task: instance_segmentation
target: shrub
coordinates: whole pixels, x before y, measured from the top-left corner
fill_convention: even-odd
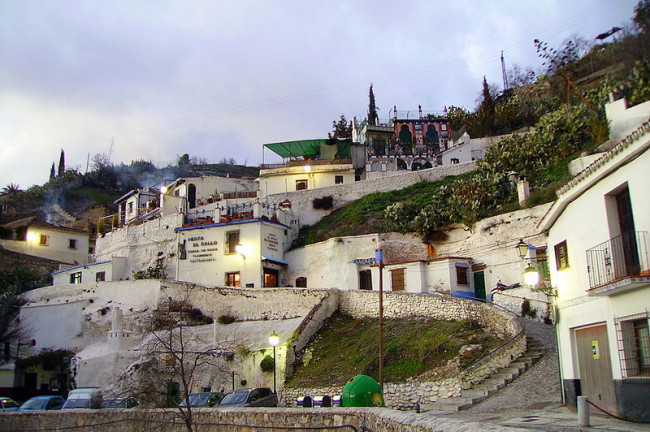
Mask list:
[[[326,196],[319,198],[315,198],[313,201],[313,208],[316,209],[329,210],[333,208],[333,196],[329,195],[331,196]]]
[[[260,367],[263,372],[272,372],[274,369],[275,364],[274,363],[273,357],[269,355],[266,355],[262,360],[260,364]]]
[[[228,325],[226,324],[230,324],[236,321],[236,318],[232,316],[228,315],[222,315],[217,318],[218,323]]]

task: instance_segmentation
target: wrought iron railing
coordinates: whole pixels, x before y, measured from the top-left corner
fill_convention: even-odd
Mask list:
[[[594,288],[609,284],[627,277],[637,276],[650,274],[650,266],[648,240],[648,233],[644,231],[640,231],[621,234],[586,251],[590,288]]]
[[[285,163],[271,164],[262,164],[261,169],[273,169],[277,168],[298,167],[309,165],[310,166],[336,165],[345,164],[351,164],[353,160],[349,159],[306,159],[304,160],[295,160],[289,161]]]

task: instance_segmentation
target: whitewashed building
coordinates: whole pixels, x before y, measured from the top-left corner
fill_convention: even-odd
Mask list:
[[[52,273],[53,281],[53,286],[98,282],[126,280],[131,276],[127,271],[127,259],[123,257],[114,257],[108,261],[103,261],[79,265],[56,271]]]
[[[291,228],[275,218],[261,217],[251,218],[211,224],[205,224],[178,228],[177,280],[217,286],[248,287],[254,288],[286,286],[286,277],[287,263],[284,259],[284,251],[289,247]]]
[[[557,291],[556,303],[560,366],[566,403],[575,404],[577,396],[585,395],[596,405],[608,411],[632,419],[650,421],[650,336],[648,323],[650,304],[650,263],[649,259],[650,201],[648,194],[650,178],[650,122],[646,122],[590,165],[558,192],[558,198],[542,221],[540,226],[548,232],[548,261],[553,285]],[[610,119],[613,130],[621,131],[616,116]],[[630,109],[648,110],[650,102]],[[614,102],[625,105],[624,101]]]
[[[9,234],[8,238],[0,239],[0,246],[10,251],[44,258],[68,264],[83,264],[89,262],[89,233],[75,229],[52,225],[36,217],[30,217],[1,225]]]
[[[263,164],[260,171],[259,184],[260,198],[275,194],[315,189],[337,185],[347,185],[355,182],[355,170],[351,155],[351,144],[346,141],[317,139],[267,144],[265,146],[286,160],[278,164]]]

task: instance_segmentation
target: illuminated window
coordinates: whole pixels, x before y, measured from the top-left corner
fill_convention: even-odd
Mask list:
[[[391,276],[391,287],[392,291],[401,291],[405,290],[405,279],[404,268],[400,269],[390,270]]]
[[[80,284],[82,281],[82,273],[80,272],[70,273],[70,284]]]
[[[307,190],[308,188],[308,180],[296,180],[296,190]]]
[[[236,247],[240,242],[239,230],[235,231],[230,231],[226,233],[226,242],[225,251],[226,255],[237,254]]]
[[[226,286],[239,287],[241,286],[240,276],[240,272],[230,272],[225,274],[225,280]]]
[[[566,240],[554,246],[556,265],[557,270],[562,270],[569,267],[568,256],[568,252]]]
[[[46,235],[40,235],[40,239],[39,244],[42,246],[47,246],[48,244],[48,236]]]

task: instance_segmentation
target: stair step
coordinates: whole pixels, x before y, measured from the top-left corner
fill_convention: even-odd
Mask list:
[[[463,390],[461,395],[463,396],[461,397],[468,397],[473,399],[471,400],[473,400],[477,398],[485,398],[487,397],[489,392],[486,390],[480,389],[476,386],[472,388],[467,390]]]
[[[488,394],[489,395],[495,392],[504,387],[505,387],[505,384],[502,380],[500,383],[490,384],[480,384],[475,386],[474,388],[478,390],[482,390],[487,392]]]
[[[504,382],[509,383],[516,377],[511,374],[505,373],[495,373],[490,375],[490,378],[494,378],[503,380]]]

